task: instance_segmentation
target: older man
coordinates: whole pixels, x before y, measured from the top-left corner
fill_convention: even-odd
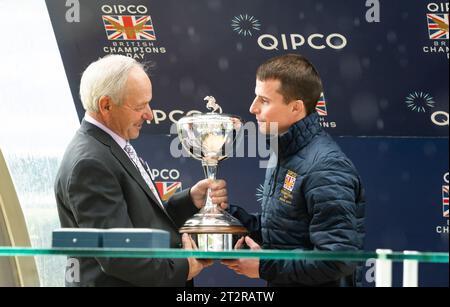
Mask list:
[[[154,228],[168,231],[171,236],[171,248],[195,248],[195,244],[186,236],[181,238],[177,229],[204,205],[208,188],[212,190],[213,202],[226,206],[227,194],[224,181],[213,182],[205,180],[199,182],[190,189],[173,196],[167,204],[163,204],[154,185],[151,174],[129,142],[138,137],[144,123],[153,119],[152,111],[149,104],[152,98],[152,84],[142,65],[134,60],[125,56],[113,55],[101,59],[91,64],[83,74],[80,86],[80,95],[86,113],[80,128],[68,147],[56,179],[55,190],[61,226],[67,228]],[[138,259],[80,258],[81,279],[79,283],[67,284],[71,286],[183,286],[212,262],[198,259]]]

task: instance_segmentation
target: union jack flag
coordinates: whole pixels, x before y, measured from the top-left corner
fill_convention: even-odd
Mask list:
[[[442,194],[443,212],[443,217],[449,217],[449,186],[447,185],[442,187]]]
[[[325,98],[324,93],[322,93],[320,98],[316,106],[316,110],[320,116],[326,116],[328,115],[327,110],[326,102]]]
[[[103,15],[103,21],[108,39],[109,40],[146,40],[155,41],[156,39],[155,31],[152,22],[151,16],[133,16],[129,15],[117,16],[113,16]]]
[[[180,182],[155,182],[155,184],[158,190],[160,196],[163,202],[167,202],[175,193],[181,191],[182,189],[182,183]]]
[[[449,39],[449,14],[427,14],[428,23],[428,27],[430,39],[436,40],[443,39]]]

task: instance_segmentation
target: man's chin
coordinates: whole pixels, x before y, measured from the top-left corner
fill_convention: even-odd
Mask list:
[[[261,134],[266,135],[277,135],[276,131],[273,132],[275,133],[271,133],[270,129],[270,125],[269,127],[266,123],[261,123],[258,125],[258,129]]]
[[[267,134],[267,129],[264,127],[259,127],[258,129],[259,133],[264,135]]]
[[[129,136],[130,140],[132,140],[137,139],[140,135],[140,131],[136,131],[136,132],[130,134],[130,138]]]
[[[278,135],[279,133],[279,128],[278,124],[271,123],[267,122],[259,122],[258,120],[258,129],[261,134],[268,135]]]

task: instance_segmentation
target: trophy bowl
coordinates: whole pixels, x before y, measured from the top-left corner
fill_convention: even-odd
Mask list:
[[[204,169],[206,178],[215,180],[219,162],[229,157],[232,153],[237,139],[241,134],[242,122],[239,117],[225,114],[207,113],[205,114],[196,114],[182,118],[177,122],[178,136],[184,149],[195,159],[200,160]],[[218,205],[212,203],[209,189],[205,205],[201,210],[185,223],[179,233],[189,233],[197,243],[199,250],[204,251],[215,251],[232,250],[235,239],[247,233],[247,229],[242,225],[240,221],[232,216]]]

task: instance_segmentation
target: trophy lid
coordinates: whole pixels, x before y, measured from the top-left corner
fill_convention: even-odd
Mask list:
[[[233,128],[238,131],[241,127],[243,122],[239,116],[227,114],[223,114],[221,106],[217,103],[215,98],[212,96],[208,96],[203,99],[207,102],[206,108],[211,111],[207,113],[197,113],[183,117],[178,122],[178,126],[188,124],[194,124],[192,123],[200,124],[204,122],[209,122],[224,123],[228,124],[229,122],[233,123]]]

